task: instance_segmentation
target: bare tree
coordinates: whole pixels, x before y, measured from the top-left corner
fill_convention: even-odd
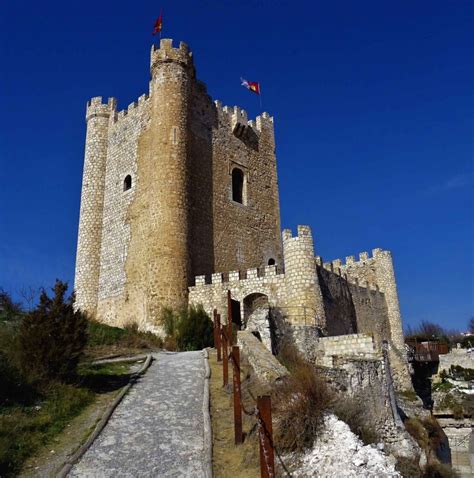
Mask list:
[[[19,295],[27,306],[28,313],[32,311],[36,302],[36,298],[37,298],[40,292],[40,289],[35,288],[31,286],[23,286],[19,291]]]

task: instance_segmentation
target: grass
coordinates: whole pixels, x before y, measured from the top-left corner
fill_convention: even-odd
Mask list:
[[[243,415],[243,429],[245,434],[244,443],[240,445],[234,445],[233,403],[231,389],[222,387],[222,362],[217,363],[215,350],[210,351],[209,364],[211,369],[210,388],[211,415],[213,435],[213,477],[218,478],[252,478],[260,476],[259,457],[259,446],[255,426],[255,418]],[[248,366],[243,359],[241,363],[242,391],[242,397],[244,405],[247,409],[252,409],[254,403],[248,392],[255,396],[268,392],[259,387],[251,378]],[[232,372],[230,371],[229,378],[232,382]]]
[[[88,326],[88,340],[85,352],[86,356],[91,357],[96,357],[108,355],[114,355],[135,353],[145,350],[155,350],[163,347],[163,340],[158,336],[150,332],[139,331],[136,324],[129,325],[124,328],[115,327],[91,320]]]
[[[27,403],[4,403],[0,410],[0,476],[5,477],[15,476],[21,468],[23,462],[59,434],[75,416],[79,415],[87,406],[94,402],[99,393],[103,393],[120,388],[128,382],[129,374],[129,364],[113,363],[97,365],[81,365],[79,369],[79,379],[77,384],[67,384],[56,382],[51,382],[35,389],[35,393]]]
[[[13,476],[19,471],[24,460],[64,429],[68,422],[94,400],[94,394],[90,390],[60,383],[49,384],[48,389],[44,390],[36,405],[24,406],[12,406],[1,410],[0,419],[0,476],[4,477]]]

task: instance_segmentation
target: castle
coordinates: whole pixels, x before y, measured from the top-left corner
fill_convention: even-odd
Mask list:
[[[110,98],[105,104],[99,96],[88,101],[86,113],[87,128],[75,278],[76,306],[102,321],[119,326],[134,322],[147,329],[158,328],[162,308],[201,304],[210,313],[216,308],[225,309],[227,289],[231,291],[236,311],[234,318],[244,328],[253,312],[263,305],[277,311],[304,341],[323,335],[369,334],[377,349],[387,340],[401,376],[407,378],[401,318],[391,253],[375,248],[372,257],[363,252],[357,261],[352,257],[325,263],[315,254],[311,229],[300,225],[296,236],[286,229],[280,237],[280,217],[273,120],[266,112],[249,122],[246,112],[238,107],[224,107],[210,98],[203,83],[197,80],[192,55],[185,43],[174,48],[172,40],[162,39],[159,48],[152,46],[150,91],[124,110],[116,112],[116,99]]]

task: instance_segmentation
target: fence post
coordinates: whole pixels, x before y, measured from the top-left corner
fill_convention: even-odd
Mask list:
[[[232,349],[233,377],[233,387],[234,409],[234,424],[235,444],[239,444],[243,442],[242,423],[241,396],[240,368],[240,352],[238,346],[233,346]]]
[[[223,386],[227,386],[228,384],[228,347],[227,345],[228,343],[226,331],[226,327],[224,325],[221,329],[222,333],[223,353]]]
[[[213,312],[213,323],[214,327],[213,328],[213,333],[214,347],[217,351],[217,311],[214,307]]]
[[[216,332],[217,344],[216,346],[217,350],[217,360],[219,363],[222,359],[222,350],[221,329],[221,325],[220,314],[217,314],[216,318],[217,322],[216,326],[217,330]]]
[[[227,314],[228,336],[228,340],[229,346],[233,346],[233,324],[232,305],[231,292],[232,291],[228,290],[227,295]]]
[[[257,396],[257,402],[259,425],[260,461],[261,478],[275,478],[274,458],[271,411],[271,400],[270,396]]]

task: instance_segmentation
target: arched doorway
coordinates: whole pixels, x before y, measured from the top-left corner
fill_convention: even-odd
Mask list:
[[[271,320],[270,309],[267,295],[260,293],[253,293],[246,296],[243,301],[244,307],[244,328],[258,338],[269,351],[273,353],[273,346]]]

